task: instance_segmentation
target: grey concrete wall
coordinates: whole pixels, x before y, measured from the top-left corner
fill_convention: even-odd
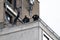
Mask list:
[[[33,28],[31,29],[26,30],[22,31],[21,31],[14,33],[6,35],[0,36],[0,40],[38,40],[38,28]]]
[[[0,0],[0,22],[1,22],[5,21],[3,19],[4,15],[3,17],[4,11],[3,5],[4,1],[5,0]]]
[[[4,28],[4,22],[3,24],[4,20],[4,6],[3,8],[4,4],[4,0],[0,0],[0,28]]]

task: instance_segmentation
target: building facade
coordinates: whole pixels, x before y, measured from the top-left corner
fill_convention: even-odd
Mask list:
[[[49,27],[45,22],[42,22],[44,21],[40,18],[39,17],[39,1],[37,0],[0,0],[0,6],[1,4],[0,9],[0,40],[56,40],[60,40],[60,37],[50,28]],[[44,39],[44,38],[45,38],[46,39]]]

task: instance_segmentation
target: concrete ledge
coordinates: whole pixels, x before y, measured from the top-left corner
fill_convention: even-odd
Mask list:
[[[60,40],[60,37],[48,26],[40,17],[39,25],[41,29],[49,35],[52,39],[56,40]]]
[[[35,22],[23,24],[19,26],[14,26],[13,28],[13,26],[10,28],[6,28],[2,29],[1,33],[0,31],[0,36],[7,34],[9,34],[15,32],[24,30],[37,27],[38,25],[38,21],[35,21]]]

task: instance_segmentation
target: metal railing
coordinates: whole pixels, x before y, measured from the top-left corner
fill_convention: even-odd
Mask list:
[[[7,8],[4,8],[8,11],[12,13],[11,14],[15,17],[17,17],[17,14],[13,9],[14,6],[7,1],[5,3],[5,7]],[[23,23],[21,18],[18,18],[18,20],[22,23]],[[17,8],[16,11],[18,12]],[[7,10],[7,9],[8,9],[9,10]]]
[[[8,0],[7,2],[6,0],[5,5],[6,5],[10,6],[13,10],[13,5],[11,3],[10,4]]]

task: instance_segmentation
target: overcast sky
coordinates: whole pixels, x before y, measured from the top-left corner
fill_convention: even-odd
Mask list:
[[[40,16],[47,25],[48,23],[48,26],[60,36],[60,0],[39,0],[40,2]]]

